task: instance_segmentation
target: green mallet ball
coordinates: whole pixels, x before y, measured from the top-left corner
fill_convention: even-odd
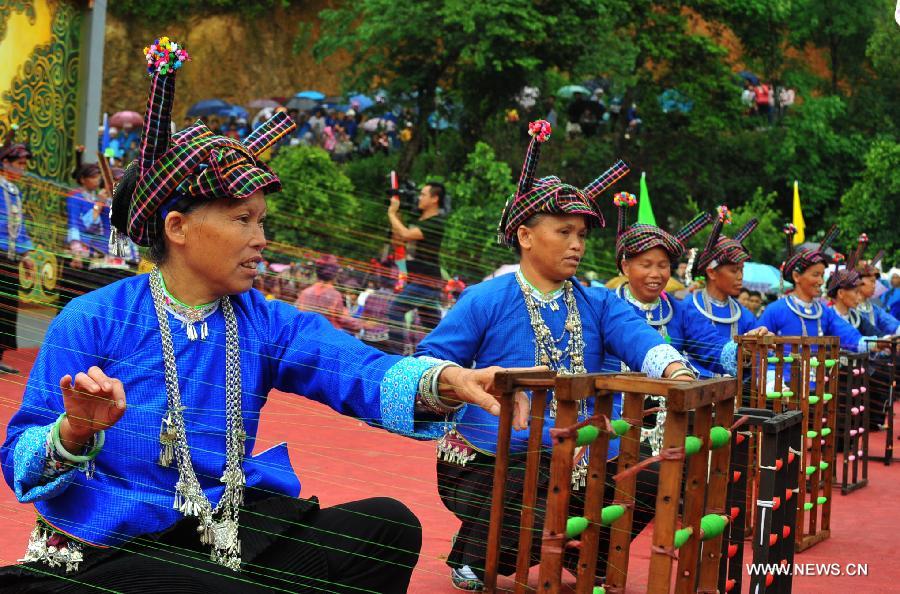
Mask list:
[[[603,508],[601,512],[601,525],[608,526],[623,516],[626,509],[623,505],[614,504]]]
[[[577,430],[576,445],[579,446],[584,446],[593,443],[599,435],[600,431],[596,426],[590,424],[582,427]]]
[[[610,422],[613,429],[617,436],[621,436],[625,435],[631,426],[626,420],[622,419],[617,419]]]
[[[676,531],[674,537],[674,548],[679,548],[684,545],[693,534],[693,528],[689,526],[690,527],[683,528]]]
[[[685,438],[685,454],[689,456],[693,455],[700,451],[702,444],[702,440],[695,436],[690,435]]]
[[[571,517],[567,520],[566,527],[566,537],[572,539],[580,535],[589,525],[587,518],[583,517]]]
[[[730,443],[731,437],[731,431],[721,426],[713,426],[710,431],[710,448],[714,450],[722,447]]]
[[[718,514],[710,514],[701,518],[700,524],[703,536],[702,535],[702,540],[708,540],[721,535],[728,524],[729,520],[727,516]]]

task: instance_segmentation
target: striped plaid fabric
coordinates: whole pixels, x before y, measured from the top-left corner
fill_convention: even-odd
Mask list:
[[[684,252],[686,242],[711,222],[712,216],[708,213],[700,213],[679,231],[673,235],[656,226],[638,223],[627,227],[618,236],[616,242],[616,256],[619,267],[624,258],[631,258],[654,248],[661,248],[668,253],[671,260],[676,261]]]
[[[518,228],[533,215],[537,213],[575,215],[584,215],[589,227],[604,226],[603,216],[591,204],[581,189],[564,183],[557,176],[548,176],[536,180],[529,191],[523,195],[510,197],[501,220],[498,239],[502,245],[513,246]]]
[[[829,279],[827,286],[827,293],[829,297],[833,298],[837,295],[837,291],[841,289],[853,289],[859,285],[861,278],[859,273],[855,270],[842,268],[835,271]]]
[[[583,189],[564,183],[557,176],[548,176],[535,180],[534,176],[540,154],[541,141],[536,134],[529,143],[519,180],[516,193],[507,200],[498,227],[498,243],[510,247],[515,246],[517,229],[534,214],[541,213],[567,215],[584,215],[589,228],[598,226],[603,227],[605,222],[596,202],[600,194],[630,172],[623,160],[618,162]],[[549,124],[543,123],[549,128]]]
[[[741,242],[748,237],[758,225],[758,219],[752,219],[736,234],[734,240],[720,235],[721,227],[721,221],[717,221],[705,247],[696,257],[693,268],[690,272],[691,276],[705,276],[705,271],[709,268],[715,268],[724,264],[737,264],[750,260],[750,255]]]
[[[202,200],[221,198],[246,198],[259,190],[265,193],[278,192],[281,188],[280,181],[266,164],[258,160],[258,156],[295,128],[295,122],[285,113],[278,113],[251,133],[244,143],[215,134],[199,121],[173,135],[169,135],[170,115],[174,93],[174,74],[161,75],[155,74],[152,79],[151,88],[142,136],[139,163],[141,174],[130,202],[127,234],[138,246],[149,246],[154,236],[161,231],[156,211],[176,193]]]
[[[825,252],[836,237],[838,232],[838,228],[835,224],[826,234],[818,248],[813,249],[805,248],[791,255],[784,263],[782,269],[782,275],[784,279],[789,282],[793,282],[792,272],[796,271],[801,274],[813,265],[820,264],[827,264],[829,259]]]

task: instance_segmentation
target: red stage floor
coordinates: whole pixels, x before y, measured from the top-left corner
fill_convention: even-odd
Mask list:
[[[434,444],[401,438],[338,415],[323,406],[281,393],[273,393],[265,410],[257,447],[258,452],[284,440],[289,443],[293,463],[303,483],[303,496],[318,495],[324,506],[377,495],[395,497],[410,506],[424,525],[423,549],[409,591],[418,594],[453,593],[444,559],[458,522],[444,509],[436,493]],[[868,563],[868,577],[833,576],[795,577],[793,592],[800,594],[816,592],[857,592],[861,594],[891,593],[900,591],[900,568],[891,552],[900,528],[900,520],[895,512],[900,484],[900,462],[889,467],[870,463],[870,486],[848,496],[835,495],[832,516],[832,538],[796,556],[796,563],[829,564]],[[10,564],[20,557],[33,523],[33,508],[17,503],[10,489],[0,486],[0,564]],[[0,381],[0,422],[4,425],[19,405],[25,376],[1,376]],[[649,541],[646,531],[634,544],[628,592],[642,592],[645,588]],[[10,363],[24,370],[30,367],[35,351],[25,350],[7,356]],[[883,451],[884,434],[873,435],[873,453]]]

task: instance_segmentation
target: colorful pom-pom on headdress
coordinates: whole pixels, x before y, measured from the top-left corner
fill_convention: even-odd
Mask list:
[[[723,225],[729,225],[733,224],[732,213],[729,208],[725,205],[721,205],[717,210],[718,218],[722,221]]]
[[[528,131],[529,135],[533,137],[537,142],[542,143],[549,140],[552,130],[550,123],[545,120],[537,120],[529,124]]]
[[[148,75],[152,76],[155,73],[163,75],[173,72],[181,67],[184,63],[190,59],[188,52],[182,47],[165,36],[156,40],[149,46],[144,48],[144,52],[147,63]]]

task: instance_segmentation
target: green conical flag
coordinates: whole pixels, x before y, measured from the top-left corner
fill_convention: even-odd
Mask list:
[[[638,223],[648,224],[650,225],[657,226],[657,225],[650,201],[646,180],[646,173],[642,171],[640,182],[640,195],[638,205]]]

